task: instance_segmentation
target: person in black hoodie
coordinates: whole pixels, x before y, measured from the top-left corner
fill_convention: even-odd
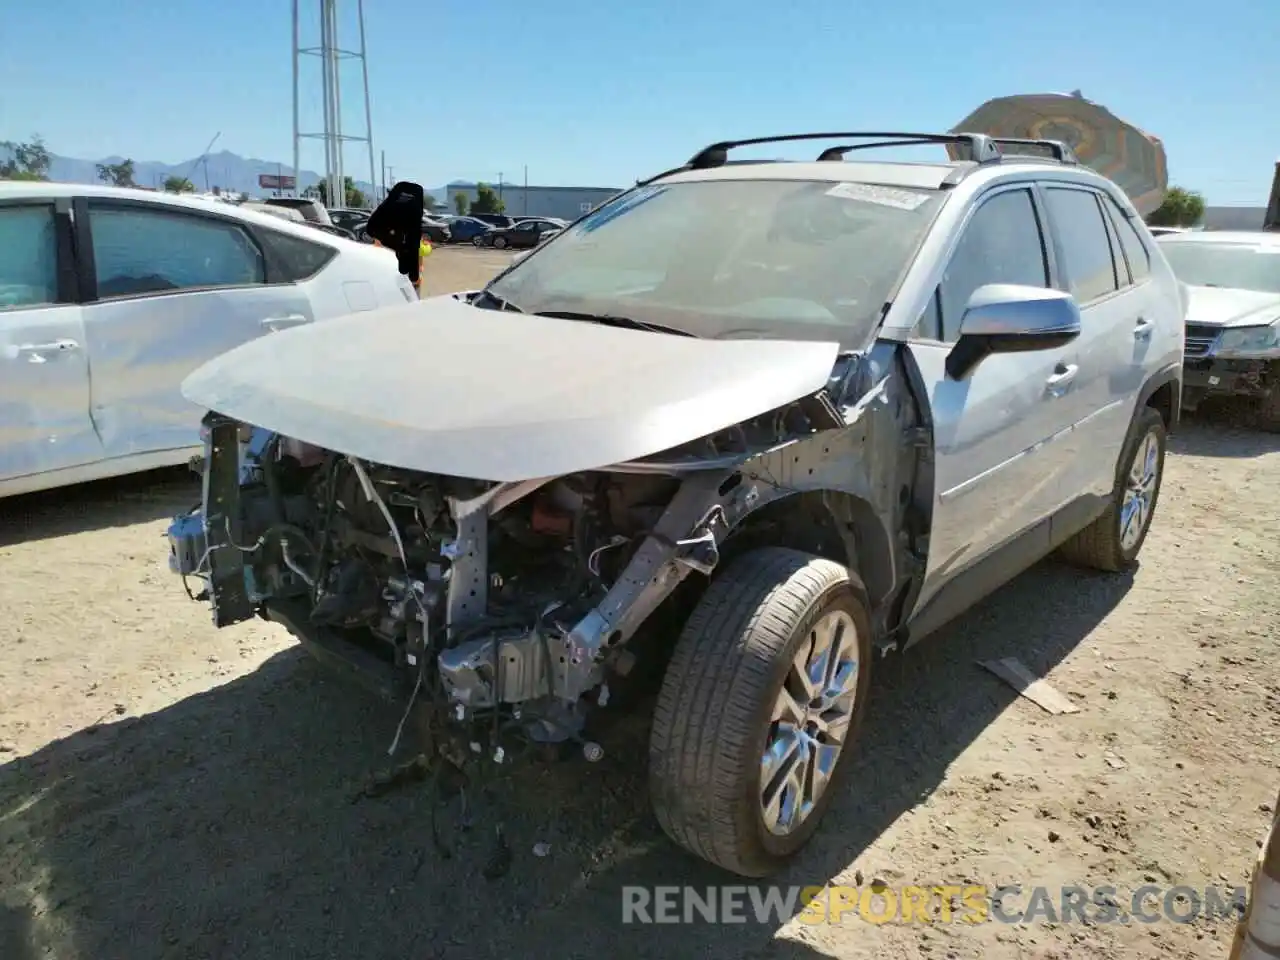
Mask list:
[[[422,220],[424,213],[424,191],[421,185],[402,180],[394,185],[382,203],[373,211],[365,228],[370,237],[395,252],[400,273],[410,278],[415,288],[419,287],[421,258]]]

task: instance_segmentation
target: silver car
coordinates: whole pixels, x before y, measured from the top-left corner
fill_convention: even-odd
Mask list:
[[[327,660],[350,666],[409,709],[417,704],[432,721],[431,757],[505,759],[520,742],[579,744],[589,761],[602,755],[583,725],[594,711],[618,709],[610,692],[642,662],[665,670],[648,747],[653,808],[667,834],[692,852],[743,876],[770,874],[808,842],[850,767],[874,665],[885,652],[915,644],[1052,550],[1090,569],[1118,571],[1135,565],[1159,498],[1166,438],[1180,411],[1184,300],[1170,268],[1125,194],[1052,143],[1053,160],[1002,155],[997,142],[977,134],[892,135],[960,147],[973,159],[935,164],[846,162],[834,147],[815,162],[726,163],[735,143],[710,146],[682,167],[618,196],[510,266],[480,292],[347,319],[235,349],[187,378],[184,394],[209,409],[204,508],[176,519],[170,531],[172,569],[201,579],[218,627],[260,615],[279,621]],[[661,641],[674,628],[680,635],[668,662]]]
[[[1184,407],[1193,408],[1209,396],[1242,396],[1255,402],[1258,427],[1280,433],[1280,233],[1256,231],[1184,232],[1163,237],[1158,241],[1177,277],[1190,288],[1186,330]]]

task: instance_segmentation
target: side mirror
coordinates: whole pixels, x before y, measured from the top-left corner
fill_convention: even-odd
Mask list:
[[[961,320],[959,338],[946,360],[946,370],[949,378],[961,380],[988,354],[1038,351],[1061,347],[1076,338],[1082,332],[1079,308],[1070,294],[1054,289],[1008,284],[988,284],[977,289],[970,299]]]

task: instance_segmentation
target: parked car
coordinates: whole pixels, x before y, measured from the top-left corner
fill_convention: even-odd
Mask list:
[[[308,225],[309,223],[300,211],[291,208],[266,204],[259,201],[249,200],[238,205],[241,209],[253,211],[297,224]]]
[[[531,219],[522,221],[508,228],[492,228],[474,237],[472,242],[477,246],[490,246],[500,249],[509,248],[526,249],[538,245],[544,232],[563,230],[566,225],[563,221],[547,219]]]
[[[248,201],[240,205],[263,211],[272,208],[290,211],[299,215],[308,226],[330,234],[352,240],[356,239],[356,233],[331,219],[330,212],[319,201],[305,198],[283,197],[272,197],[254,201]]]
[[[320,200],[306,197],[294,197],[282,196],[263,198],[260,202],[268,205],[297,210],[307,220],[314,223],[333,224],[328,210]]]
[[[1214,395],[1247,397],[1255,401],[1258,427],[1280,433],[1280,232],[1205,231],[1168,234],[1158,241],[1176,276],[1189,287],[1189,303],[1186,322],[1184,406],[1193,409],[1206,398]]]
[[[486,223],[493,227],[506,228],[514,225],[514,219],[510,216],[499,214],[477,213],[470,213],[468,216]]]
[[[821,161],[724,165],[735,143],[708,146],[683,167],[640,184],[569,226],[555,242],[512,264],[480,291],[348,318],[233,349],[189,376],[184,395],[209,409],[204,486],[213,501],[170,527],[172,568],[202,578],[218,627],[263,614],[436,722],[431,755],[502,761],[516,742],[579,744],[588,760],[602,756],[583,726],[594,711],[626,708],[610,690],[660,667],[664,673],[648,746],[652,805],[668,836],[698,855],[746,877],[772,873],[808,841],[847,774],[865,713],[871,672],[884,654],[918,642],[1052,550],[1087,568],[1116,572],[1135,565],[1159,498],[1167,433],[1179,416],[1184,305],[1177,280],[1127,197],[1054,143],[1055,160],[1006,155],[982,134],[894,135],[893,140],[961,145],[973,162],[844,163],[844,147],[824,150]],[[424,376],[419,342],[426,323],[443,376]],[[669,663],[661,641],[680,629]]]
[[[331,220],[336,225],[354,233],[357,229],[367,223],[371,214],[370,210],[350,208],[332,208],[327,211]]]
[[[75,184],[0,182],[0,465],[0,497],[189,461],[199,450],[200,409],[183,400],[178,387],[184,375],[217,354],[272,331],[416,298],[408,279],[400,276],[393,256],[336,240],[311,226],[255,211],[250,205],[213,204],[162,193]]]
[[[461,243],[474,243],[475,239],[492,229],[492,225],[480,220],[470,217],[453,217],[449,224],[452,242]]]
[[[451,227],[442,221],[430,217],[424,216],[422,222],[423,236],[433,245],[443,245],[449,243],[452,237]]]

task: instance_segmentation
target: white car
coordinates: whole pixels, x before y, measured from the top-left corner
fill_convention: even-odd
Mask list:
[[[178,385],[189,372],[224,351],[278,329],[418,299],[390,251],[356,243],[248,209],[146,191],[77,184],[0,182],[0,497],[186,462],[200,451],[200,409],[182,398]]]

